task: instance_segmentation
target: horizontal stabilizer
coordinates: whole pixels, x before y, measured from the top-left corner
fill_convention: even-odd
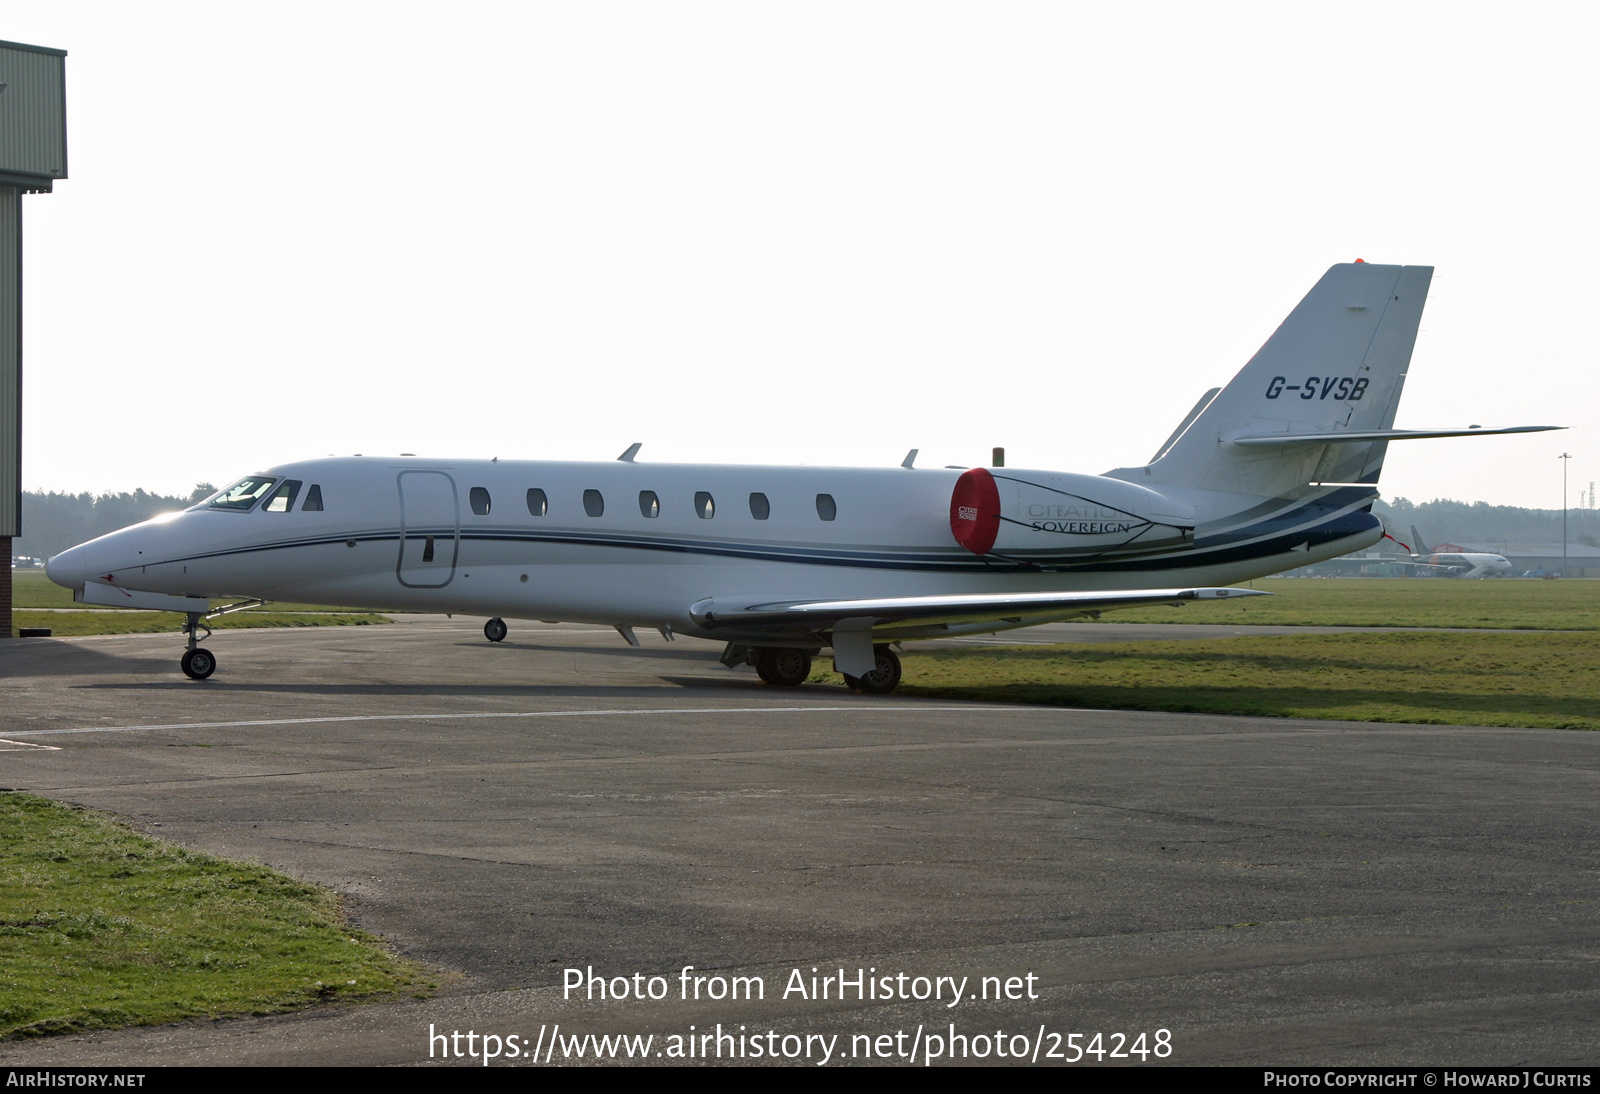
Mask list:
[[[949,595],[869,599],[751,603],[741,599],[708,598],[691,605],[690,615],[703,628],[764,629],[795,631],[824,631],[847,619],[853,627],[908,624],[996,622],[1021,617],[1036,618],[1040,621],[1134,606],[1272,595],[1258,590],[1220,587],[1203,588],[1073,592]]]
[[[1426,430],[1400,430],[1396,429],[1336,432],[1253,434],[1230,438],[1233,444],[1244,446],[1276,446],[1368,441],[1385,441],[1511,434],[1564,429],[1569,427],[1541,426],[1500,427],[1495,429],[1469,428]]]

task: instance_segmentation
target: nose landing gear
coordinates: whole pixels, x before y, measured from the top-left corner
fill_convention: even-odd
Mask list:
[[[485,637],[491,642],[498,643],[507,637],[508,629],[507,625],[502,618],[496,617],[488,620],[484,627]]]
[[[211,652],[199,646],[198,631],[204,630],[207,638],[213,633],[203,622],[204,616],[198,612],[189,612],[182,631],[187,635],[188,647],[181,660],[180,665],[185,675],[192,679],[203,680],[211,676],[216,668],[216,658]]]
[[[201,680],[208,678],[215,671],[216,663],[214,655],[209,651],[203,648],[195,648],[185,652],[181,660],[181,667],[183,672],[192,679]]]

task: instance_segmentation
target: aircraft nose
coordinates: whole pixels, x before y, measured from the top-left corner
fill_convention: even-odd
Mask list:
[[[47,560],[45,568],[47,575],[52,582],[68,588],[76,588],[83,585],[87,576],[87,561],[81,547],[75,547],[54,556]]]
[[[46,575],[55,583],[70,588],[80,588],[87,580],[106,580],[108,575],[142,565],[148,561],[144,551],[152,546],[151,533],[145,525],[136,525],[100,537],[78,545],[50,558],[46,564]]]

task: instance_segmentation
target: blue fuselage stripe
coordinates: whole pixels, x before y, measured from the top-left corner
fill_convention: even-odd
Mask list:
[[[1354,509],[1338,503],[1367,501],[1373,495],[1367,490],[1350,490],[1348,500],[1336,493],[1243,526],[1220,529],[1197,537],[1192,548],[1142,557],[1090,558],[1019,553],[1000,559],[947,552],[894,552],[764,545],[643,536],[513,528],[458,532],[464,541],[537,543],[707,555],[794,564],[941,572],[1012,572],[1046,568],[1056,572],[1161,571],[1248,560],[1284,553],[1300,545],[1318,546],[1376,529],[1380,522],[1364,508]],[[297,548],[360,542],[399,542],[399,529],[288,540],[186,556],[169,561],[184,562]],[[454,526],[431,529],[405,529],[405,539],[454,538],[458,533]]]

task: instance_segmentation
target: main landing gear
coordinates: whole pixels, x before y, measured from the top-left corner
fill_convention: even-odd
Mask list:
[[[185,675],[196,680],[205,680],[213,674],[217,664],[215,656],[209,651],[199,646],[200,639],[198,632],[203,630],[207,639],[213,634],[203,623],[204,616],[198,612],[190,612],[182,629],[187,636],[188,647],[181,659],[180,666]]]
[[[900,660],[895,652],[887,645],[879,645],[874,647],[875,665],[872,670],[860,677],[844,675],[845,682],[852,690],[869,694],[887,694],[893,691],[901,682],[902,670]]]
[[[748,647],[729,642],[722,656],[722,663],[732,668],[747,664],[753,665],[762,681],[772,686],[795,687],[804,683],[811,675],[813,658],[820,650],[789,647]],[[843,674],[846,684],[853,690],[869,694],[889,694],[900,684],[902,673],[900,659],[888,645],[874,646],[875,663],[873,669],[859,677]]]
[[[484,626],[485,637],[491,642],[498,643],[506,638],[508,631],[507,623],[501,618],[495,617],[488,620]]]
[[[809,678],[812,666],[812,656],[807,650],[787,647],[760,647],[752,651],[751,659],[760,678],[769,685],[788,687],[800,686]]]
[[[806,682],[810,675],[813,657],[820,651],[816,648],[776,647],[752,647],[730,642],[723,651],[721,662],[731,669],[748,664],[754,666],[760,679],[766,684],[783,687],[796,687]]]

